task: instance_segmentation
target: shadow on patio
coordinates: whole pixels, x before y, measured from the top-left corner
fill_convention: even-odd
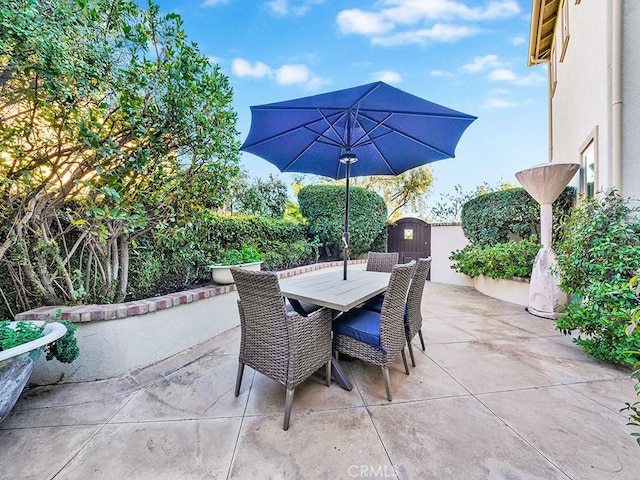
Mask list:
[[[239,327],[160,363],[125,376],[99,382],[71,383],[26,390],[12,413],[0,426],[0,470],[4,479],[34,479],[321,478],[499,479],[508,478],[636,479],[640,470],[640,451],[619,408],[636,399],[629,370],[594,360],[554,329],[554,322],[529,315],[519,306],[489,298],[469,288],[427,282],[422,306],[427,352],[414,344],[417,367],[406,377],[399,358],[390,370],[394,401],[387,403],[380,368],[358,361],[343,363],[355,386],[349,393],[334,384],[328,389],[319,375],[297,387],[289,432],[281,430],[285,388],[248,368],[239,398],[234,397]],[[236,294],[225,294],[235,303]]]

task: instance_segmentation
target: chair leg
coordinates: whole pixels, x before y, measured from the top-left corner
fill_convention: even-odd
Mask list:
[[[332,362],[330,358],[326,365],[326,382],[327,386],[331,386],[332,372]]]
[[[405,353],[404,348],[401,351],[403,361],[405,370],[405,372],[408,376],[410,374],[409,370]]]
[[[415,369],[416,365],[416,364],[413,351],[411,342],[409,341],[408,343],[408,347],[412,365]]]
[[[238,397],[239,395],[240,390],[243,377],[244,365],[244,363],[240,361],[239,364],[238,368],[236,384],[235,391],[235,397]]]
[[[420,338],[421,346],[424,352],[425,351],[426,351],[423,335],[421,330],[418,330],[419,338]]]
[[[383,376],[385,387],[387,397],[388,401],[392,401],[392,397],[390,387],[390,382],[388,368],[383,366],[382,369]]]
[[[287,388],[286,395],[285,407],[284,420],[283,430],[288,430],[289,426],[293,400],[295,388],[290,388],[292,389]]]

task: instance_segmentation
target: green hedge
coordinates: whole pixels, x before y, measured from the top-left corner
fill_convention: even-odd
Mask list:
[[[316,237],[320,243],[332,256],[337,257],[342,250],[342,238],[344,227],[345,195],[345,186],[319,185],[309,185],[300,190],[298,197],[301,213],[309,221],[309,232],[312,237]],[[371,246],[387,227],[387,208],[383,199],[375,192],[358,187],[350,188],[350,209],[349,214],[350,228],[350,255],[355,255],[369,251]]]
[[[529,278],[537,254],[541,245],[532,239],[517,242],[511,241],[490,246],[484,245],[468,245],[461,250],[453,252],[449,258],[454,262],[451,268],[458,272],[474,277],[481,275],[497,279],[510,279],[514,277]]]
[[[477,197],[464,204],[461,216],[463,232],[472,244],[493,245],[506,242],[510,240],[528,238],[532,235],[539,235],[540,225],[540,205],[522,188],[511,189],[488,193]],[[568,216],[575,200],[575,189],[568,186],[554,203],[554,236],[556,236],[560,225]]]
[[[158,229],[138,242],[131,257],[130,278],[130,286],[129,291],[131,295],[141,295],[153,289],[160,279],[171,277],[178,283],[188,284],[197,280],[210,277],[209,265],[223,261],[226,251],[232,249],[241,250],[243,244],[255,246],[264,256],[263,270],[280,270],[314,262],[317,253],[307,239],[308,227],[302,223],[257,216],[245,215],[223,216],[204,209],[196,219],[172,229]]]

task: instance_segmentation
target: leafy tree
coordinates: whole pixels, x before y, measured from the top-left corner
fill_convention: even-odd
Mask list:
[[[432,222],[445,223],[456,223],[461,221],[462,207],[466,203],[472,199],[485,194],[497,191],[506,190],[517,187],[517,185],[500,181],[493,185],[485,182],[475,187],[475,189],[470,191],[465,191],[460,184],[455,185],[453,193],[440,194],[439,199],[434,205],[430,207],[430,219]]]
[[[394,221],[412,212],[420,212],[426,209],[426,198],[433,182],[433,176],[429,166],[425,165],[405,172],[396,176],[373,176],[351,177],[350,185],[374,191],[382,197],[388,208],[388,220]],[[300,175],[295,178],[293,188],[296,193],[306,184],[319,185],[345,185],[345,180],[334,180],[313,175]]]
[[[285,212],[286,204],[288,200],[288,193],[286,185],[281,180],[270,174],[268,180],[257,178],[250,180],[249,173],[243,169],[234,179],[232,183],[232,194],[228,202],[228,210],[233,213],[240,213],[254,215],[260,215],[275,218],[282,218]]]
[[[232,91],[225,76],[186,39],[179,15],[160,15],[158,6],[151,3],[144,11],[132,0],[9,0],[0,6],[0,260],[3,270],[13,281],[17,304],[24,309],[35,303],[58,304],[68,302],[122,300],[128,287],[129,248],[143,233],[169,225],[177,218],[190,214],[192,206],[215,207],[221,205],[238,162],[236,116],[231,107]]]

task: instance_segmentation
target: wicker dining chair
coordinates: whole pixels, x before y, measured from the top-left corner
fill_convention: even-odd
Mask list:
[[[408,293],[404,316],[406,338],[410,356],[414,368],[416,364],[411,342],[417,333],[419,336],[423,351],[426,351],[423,335],[421,330],[422,324],[421,305],[424,288],[430,269],[431,263],[431,257],[418,259]],[[363,308],[377,312],[381,312],[382,306],[382,299],[375,297],[364,304]]]
[[[341,353],[370,362],[381,367],[384,381],[387,399],[392,402],[388,367],[401,353],[406,373],[409,374],[404,348],[406,344],[406,338],[404,330],[404,311],[407,294],[414,268],[414,262],[407,264],[394,266],[380,313],[360,308],[350,310],[334,321],[333,325],[334,337],[334,350]]]
[[[234,396],[239,396],[245,364],[286,387],[286,395],[283,430],[288,430],[295,388],[325,364],[327,387],[331,382],[331,365],[332,351],[331,328],[331,312],[323,308],[304,317],[294,312],[286,312],[284,299],[281,292],[277,275],[273,272],[250,271],[239,268],[231,268],[239,296],[238,305],[241,328],[241,336],[238,371]]]
[[[377,252],[368,252],[366,268],[367,271],[383,272],[390,273],[395,265],[398,264],[399,254],[398,252],[387,253]]]
[[[422,350],[426,351],[423,335],[421,330],[423,321],[421,311],[422,298],[425,285],[430,269],[431,263],[431,257],[418,259],[410,287],[408,293],[405,314],[405,330],[408,347],[413,367],[416,366],[414,355],[411,342],[418,333],[421,344]]]

